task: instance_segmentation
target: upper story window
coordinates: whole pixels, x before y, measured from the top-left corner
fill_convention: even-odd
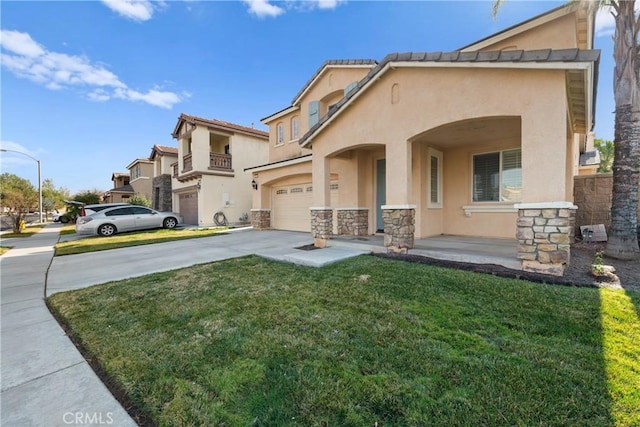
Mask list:
[[[522,170],[521,149],[512,149],[503,151],[481,154],[473,156],[473,202],[518,202],[521,200],[522,178]]]
[[[284,126],[282,123],[278,123],[277,128],[277,137],[276,144],[278,145],[283,143],[284,141]]]
[[[319,122],[319,101],[312,101],[310,102],[309,103],[309,128],[310,128]]]
[[[299,120],[297,116],[291,119],[291,139],[294,140],[298,138],[299,138]]]
[[[131,178],[131,180],[134,180],[140,177],[140,165],[138,164],[132,168],[130,172]]]

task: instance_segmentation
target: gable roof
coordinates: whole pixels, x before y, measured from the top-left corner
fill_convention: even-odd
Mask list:
[[[463,52],[459,51],[447,52],[417,52],[395,53],[389,54],[358,83],[357,87],[350,91],[337,103],[300,139],[299,144],[303,146],[308,145],[311,140],[323,127],[344,110],[343,106],[352,102],[375,81],[391,68],[408,67],[447,67],[458,66],[488,68],[546,68],[586,70],[590,64],[596,64],[596,75],[600,52],[596,50],[564,49],[557,50],[545,49],[528,51],[519,50],[507,51],[479,51]],[[598,81],[595,75],[594,82]]]
[[[157,144],[152,147],[151,153],[149,157],[150,160],[154,160],[155,156],[158,155],[162,155],[177,156],[178,154],[178,148],[176,147],[171,147]]]
[[[130,177],[130,175],[127,171],[127,173],[119,172],[113,172],[112,175],[111,179],[112,181],[117,178],[123,177],[128,178]]]
[[[479,50],[535,28],[581,9],[587,10],[590,14],[595,12],[594,4],[589,4],[585,6],[577,2],[568,2],[568,3],[519,23],[460,48],[459,51],[466,51]],[[583,31],[591,37],[586,47],[593,47],[593,42],[594,32],[592,28],[587,28]]]
[[[195,125],[201,125],[214,130],[219,130],[224,132],[239,133],[243,134],[268,140],[269,133],[251,127],[247,127],[237,124],[214,119],[207,119],[182,113],[179,117],[176,125],[172,134],[173,138],[178,138],[178,132],[182,123],[185,122]]]
[[[337,68],[341,67],[348,68],[372,68],[379,63],[373,59],[339,59],[337,60],[328,60],[323,63],[306,83],[293,99],[291,104],[294,106],[298,103],[300,99],[322,75],[328,68]]]

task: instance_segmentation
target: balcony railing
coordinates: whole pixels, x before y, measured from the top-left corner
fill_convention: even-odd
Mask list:
[[[178,165],[177,163],[172,165],[173,173],[173,177],[176,178],[178,177]]]
[[[190,171],[193,169],[192,160],[192,153],[190,153],[183,156],[183,172]]]
[[[209,167],[210,169],[228,171],[232,171],[232,157],[230,154],[216,153],[210,153],[210,162]]]

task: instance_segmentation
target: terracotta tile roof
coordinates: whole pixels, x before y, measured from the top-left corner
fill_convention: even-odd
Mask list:
[[[200,117],[182,113],[178,119],[178,123],[172,135],[176,139],[180,122],[185,121],[189,123],[198,124],[229,132],[237,132],[266,139],[268,140],[269,135],[268,132],[249,127],[248,127],[233,123],[214,119],[207,119]]]
[[[161,145],[156,144],[153,148],[157,150],[159,152],[165,154],[178,154],[178,148],[176,147],[172,147]]]
[[[574,48],[555,50],[551,49],[533,50],[527,51],[523,50],[503,51],[482,51],[462,52],[458,51],[448,52],[416,52],[394,53],[389,54],[368,73],[358,84],[354,89],[349,92],[338,102],[319,121],[300,138],[299,144],[304,146],[309,138],[332,117],[340,112],[342,106],[358,93],[384,69],[390,63],[396,62],[435,63],[520,63],[545,62],[549,63],[554,62],[568,63],[575,62],[593,62],[598,64],[601,50],[583,50]],[[597,83],[597,65],[595,78]]]

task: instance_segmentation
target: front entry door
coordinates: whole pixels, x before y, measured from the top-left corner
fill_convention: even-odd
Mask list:
[[[380,159],[376,161],[376,228],[377,232],[384,232],[384,227],[382,211],[382,206],[386,204],[386,159]]]

